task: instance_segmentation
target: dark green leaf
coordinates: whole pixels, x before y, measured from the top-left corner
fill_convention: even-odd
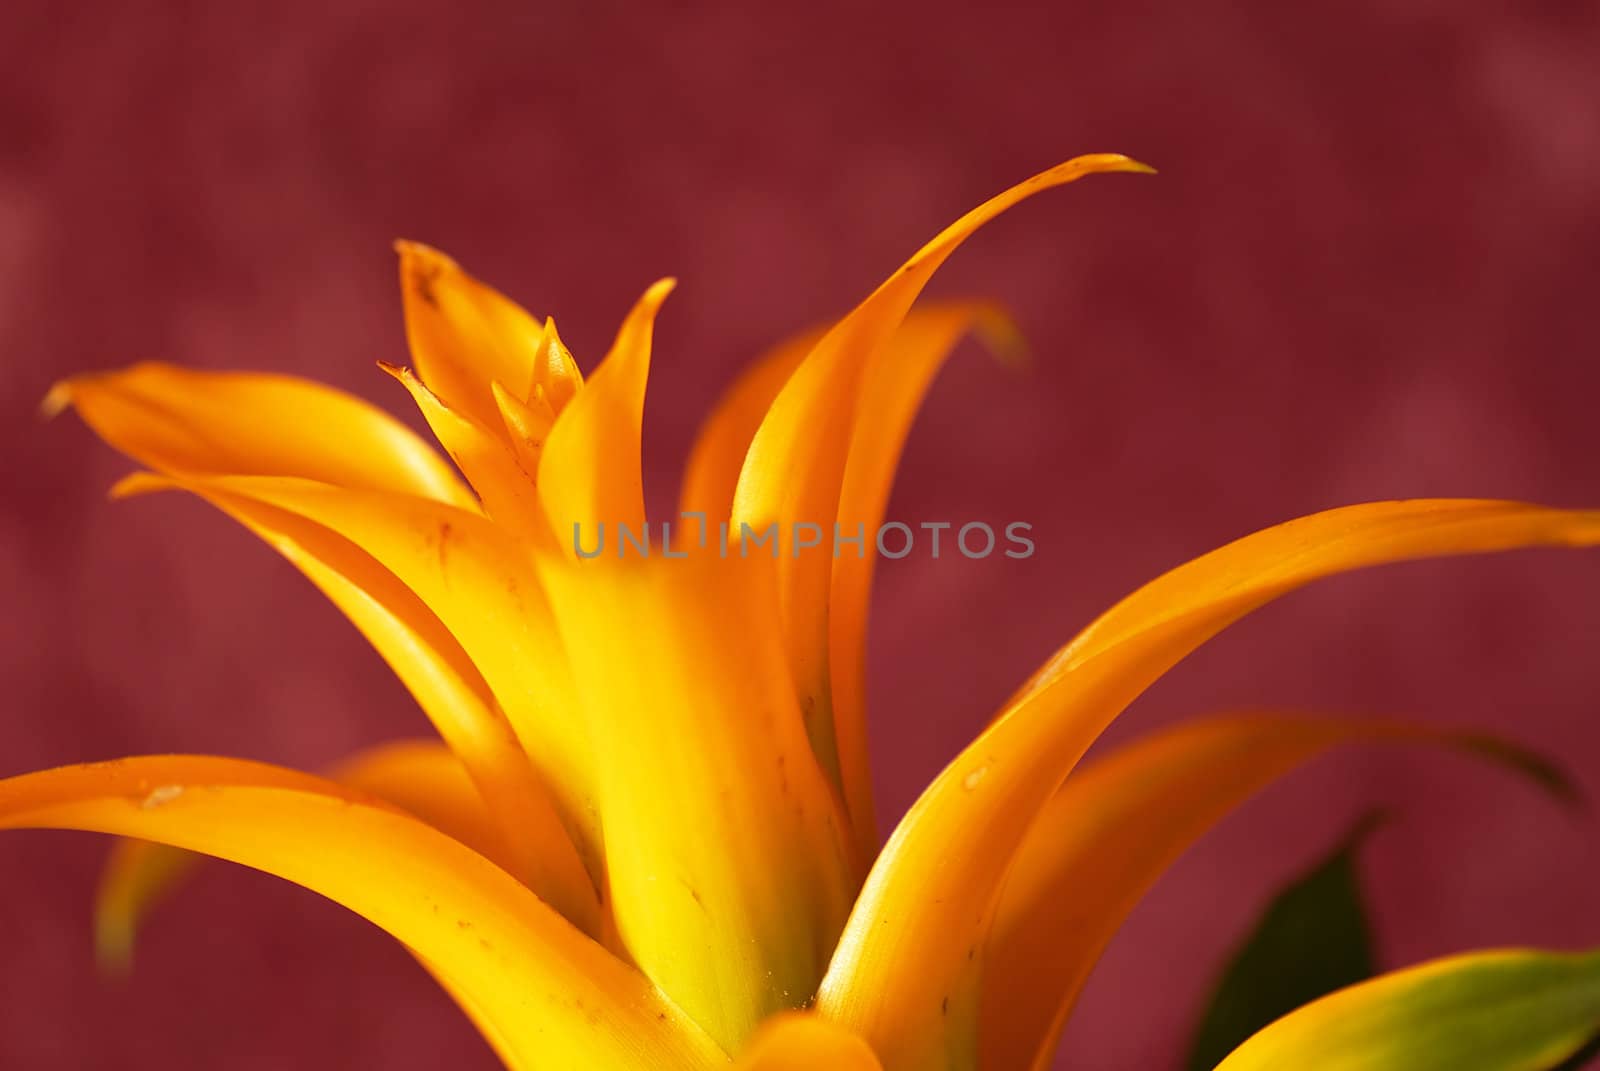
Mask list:
[[[1265,1026],[1298,1007],[1335,990],[1367,979],[1375,973],[1370,932],[1357,872],[1356,853],[1367,835],[1383,820],[1376,811],[1363,817],[1328,855],[1284,888],[1270,903],[1251,934],[1238,949],[1222,973],[1192,1041],[1186,1066],[1191,1071],[1210,1071],[1236,1047]]]

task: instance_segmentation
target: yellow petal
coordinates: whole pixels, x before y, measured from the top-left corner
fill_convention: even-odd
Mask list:
[[[639,558],[549,561],[546,578],[595,740],[612,905],[623,941],[635,961],[663,991],[731,1052],[769,1013],[806,1003],[819,979],[855,888],[846,863],[847,835],[839,807],[809,750],[777,637],[765,624],[769,560],[718,559],[713,552],[680,559]],[[574,404],[581,405],[599,388],[597,375]]]
[[[1523,770],[1531,758],[1473,734],[1383,720],[1242,713],[1198,719],[1146,736],[1076,770],[1048,802],[1028,832],[1011,866],[984,950],[980,1066],[1048,1071],[1063,1026],[1101,951],[1148,888],[1200,836],[1262,788],[1335,745],[1363,741],[1424,742],[1454,747]]]
[[[502,830],[490,814],[461,761],[447,747],[429,741],[397,741],[366,750],[337,765],[328,775],[330,779],[395,805],[494,860],[503,852]],[[138,927],[156,901],[182,880],[199,857],[175,847],[138,840],[119,840],[110,855],[95,900],[96,955],[104,966],[119,974],[128,968]],[[565,838],[558,824],[553,831],[528,830],[530,840],[552,833]]]
[[[864,1041],[840,1027],[814,1014],[792,1012],[777,1015],[764,1022],[734,1065],[738,1071],[881,1071],[881,1066]]]
[[[1301,1008],[1263,1029],[1218,1065],[1217,1071],[1272,1071],[1299,1067],[1330,1071],[1551,1071],[1600,1033],[1600,952],[1568,954],[1523,950],[1496,950],[1459,955],[1388,974],[1330,995]]]
[[[636,533],[643,533],[645,518],[641,463],[641,443],[643,406],[650,365],[653,330],[656,314],[676,282],[665,278],[649,288],[626,317],[609,352],[581,392],[561,412],[545,444],[537,476],[538,488],[559,545],[572,548],[577,525],[587,536],[603,525],[608,532],[623,524]]]
[[[576,715],[569,674],[541,589],[531,567],[508,537],[483,518],[414,497],[342,490],[303,480],[243,477],[163,481],[143,475],[118,485],[120,494],[176,485],[200,495],[249,527],[298,567],[353,621],[406,684],[443,737],[471,771],[491,809],[505,825],[513,869],[588,929],[595,923],[593,891],[569,852],[532,838],[531,831],[547,829],[553,810],[598,873],[598,822],[588,786],[586,733]]]
[[[380,362],[381,368],[405,385],[437,439],[472,484],[492,520],[530,543],[547,539],[550,531],[534,487],[533,474],[523,466],[521,455],[509,438],[501,421],[492,429],[485,427],[467,413],[449,408],[409,370]]]
[[[320,779],[260,764],[190,756],[159,756],[61,768],[0,781],[0,828],[80,829],[146,839],[238,862],[303,885],[359,913],[403,942],[442,975],[494,1029],[516,1069],[580,1067],[614,1071],[682,1071],[720,1066],[726,1057],[640,975],[580,933],[495,864],[410,815]]]
[[[427,388],[453,410],[489,429],[500,426],[490,384],[497,380],[526,399],[535,381],[545,332],[543,326],[518,305],[468,274],[447,255],[416,242],[397,241],[407,336],[414,364]]]
[[[816,524],[826,530],[837,514],[857,408],[860,381],[872,355],[891,338],[932,274],[965,239],[985,223],[1036,192],[1097,172],[1150,170],[1120,154],[1081,156],[1037,175],[984,203],[941,232],[825,335],[783,387],[751,441],[734,496],[732,528],[747,524],[759,531],[776,521],[786,544],[796,524]],[[828,667],[829,628],[828,617],[832,554],[786,552],[780,558],[781,609],[790,661],[814,747],[826,770],[839,768]]]
[[[203,475],[298,475],[337,485],[420,495],[475,511],[477,501],[433,449],[394,418],[359,399],[315,382],[279,375],[189,370],[158,363],[142,363],[120,371],[80,376],[57,383],[46,400],[47,413],[71,405],[105,442],[144,464],[164,472]]]
[[[818,1008],[865,1036],[889,1068],[972,1065],[977,992],[968,965],[988,927],[1001,881],[1028,827],[1089,744],[1134,697],[1183,657],[1245,613],[1320,577],[1386,562],[1542,545],[1585,546],[1600,542],[1600,513],[1555,510],[1506,502],[1424,500],[1361,505],[1307,517],[1250,536],[1165,575],[1116,606],[1046,665],[990,726],[933,782],[899,825],[869,877],[819,994]],[[913,956],[919,969],[902,969]]]

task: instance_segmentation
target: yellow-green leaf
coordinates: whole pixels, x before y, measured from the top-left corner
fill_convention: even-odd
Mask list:
[[[1523,950],[1473,952],[1389,974],[1327,996],[1295,1011],[1257,1033],[1218,1065],[1217,1071],[1282,1071],[1287,1068],[1313,1068],[1317,1071],[1551,1071],[1600,1033],[1600,952],[1569,954]]]

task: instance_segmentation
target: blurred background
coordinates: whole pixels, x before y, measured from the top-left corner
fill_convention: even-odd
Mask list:
[[[407,399],[373,362],[405,360],[391,241],[401,235],[438,245],[542,315],[550,311],[587,369],[643,286],[667,272],[682,280],[660,321],[645,446],[652,499],[668,503],[697,420],[740,365],[782,335],[844,311],[946,222],[1011,182],[1080,151],[1127,151],[1161,168],[1160,177],[1100,177],[1036,199],[990,226],[952,259],[931,292],[1001,298],[1031,340],[1036,366],[1017,374],[968,344],[941,378],[913,435],[890,513],[903,520],[1031,521],[1038,549],[1028,561],[911,558],[881,567],[872,626],[871,692],[883,819],[892,820],[1030,670],[1109,602],[1160,571],[1251,529],[1333,505],[1387,497],[1465,495],[1599,505],[1600,9],[1592,4],[1360,0],[1344,4],[804,4],[805,18],[767,6],[374,4],[60,5],[24,0],[0,15],[0,732],[0,774],[137,752],[208,751],[315,767],[378,739],[426,734],[427,724],[365,643],[284,562],[199,504],[168,495],[111,505],[103,492],[128,467],[69,417],[41,424],[35,408],[54,378],[142,358],[313,375],[407,413]],[[92,966],[89,913],[103,839],[32,831],[0,836],[0,1060],[5,1068],[492,1068],[490,1053],[404,952],[378,931],[301,889],[218,863],[150,921],[131,981],[103,983]],[[1072,1065],[1108,1069],[1173,1067],[1217,965],[1273,890],[1372,803],[1398,814],[1365,854],[1382,960],[1391,967],[1475,945],[1596,943],[1600,819],[1567,815],[1520,783],[1444,755],[1359,752],[1333,758],[1259,800],[1206,840],[1161,883],[1110,950],[1066,1039]],[[1600,555],[1549,551],[1407,566],[1332,581],[1260,613],[1191,659],[1123,717],[1113,741],[1195,713],[1249,704],[1399,714],[1497,730],[1557,757],[1600,794]]]

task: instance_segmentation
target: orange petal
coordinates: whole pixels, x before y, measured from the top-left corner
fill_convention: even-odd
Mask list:
[[[871,861],[878,848],[867,728],[865,662],[870,589],[877,557],[875,535],[883,521],[894,476],[914,417],[939,368],[962,337],[976,326],[992,341],[1015,335],[1008,319],[992,304],[968,303],[929,306],[911,311],[890,341],[873,355],[861,381],[858,413],[840,490],[837,523],[842,534],[861,534],[866,547],[863,556],[845,550],[834,555],[830,590],[828,666],[841,780],[861,859]]]
[[[777,1015],[764,1022],[735,1064],[736,1071],[881,1071],[882,1066],[864,1041],[840,1027],[814,1014],[792,1012]]]
[[[1098,172],[1150,170],[1120,154],[1082,156],[1044,172],[982,204],[942,231],[825,335],[783,387],[753,437],[734,495],[732,525],[748,524],[759,532],[775,521],[786,542],[795,524],[816,524],[826,531],[836,516],[856,419],[860,382],[873,354],[890,340],[932,274],[965,239],[985,223],[1036,192]],[[781,609],[790,661],[814,747],[826,770],[839,770],[828,666],[831,553],[784,553],[779,560]]]
[[[1479,736],[1418,725],[1362,718],[1292,717],[1247,712],[1198,719],[1146,736],[1074,771],[1032,824],[1011,866],[984,951],[980,1067],[1049,1069],[1061,1033],[1084,983],[1108,941],[1145,892],[1194,841],[1261,789],[1336,745],[1364,741],[1420,742],[1450,746],[1539,778],[1529,756]]]
[[[833,716],[841,781],[861,859],[869,861],[878,849],[866,731],[864,669],[867,612],[876,551],[874,536],[882,520],[895,469],[914,416],[936,372],[961,336],[976,323],[996,342],[1015,337],[1015,331],[998,309],[986,303],[927,303],[912,310],[888,342],[870,357],[862,377],[836,519],[841,535],[863,534],[860,557],[843,544],[833,559],[829,610]],[[680,508],[684,513],[703,515],[707,524],[719,523],[730,515],[735,488],[752,439],[777,394],[827,330],[808,331],[780,345],[756,361],[725,394],[700,430],[687,467]]]
[[[725,1056],[640,975],[580,933],[499,867],[453,839],[394,808],[317,778],[261,764],[191,756],[159,756],[60,768],[0,781],[0,828],[80,829],[146,839],[238,862],[303,885],[365,916],[416,952],[491,1026],[514,1068],[584,1067],[620,1071],[688,1071],[724,1065]]]
[[[1436,500],[1369,504],[1315,515],[1255,534],[1167,574],[1112,609],[1046,665],[991,726],[936,779],[896,829],[867,882],[819,994],[818,1009],[862,1034],[891,1068],[915,1066],[936,1054],[975,1053],[976,986],[968,964],[981,948],[1004,875],[1029,826],[1090,743],[1129,701],[1183,657],[1247,612],[1320,577],[1387,562],[1543,545],[1584,546],[1600,542],[1600,513],[1555,510],[1504,502]],[[916,972],[902,969],[910,956],[919,964]]]
[[[607,356],[582,390],[560,413],[544,447],[537,476],[538,487],[559,546],[570,547],[580,525],[586,536],[601,527],[614,532],[617,525],[627,525],[634,533],[642,533],[645,519],[641,464],[641,443],[643,406],[650,365],[654,321],[662,303],[676,284],[671,278],[654,283],[629,312]]]
[[[463,763],[446,747],[431,741],[397,741],[366,750],[335,766],[329,779],[392,803],[493,860],[503,852],[502,830],[488,811]],[[109,858],[96,896],[95,913],[97,955],[103,965],[119,974],[128,968],[138,927],[155,902],[182,880],[198,857],[175,847],[138,840],[119,840]],[[558,824],[553,830],[528,830],[530,841],[552,833],[566,839]],[[501,858],[502,865],[515,874],[514,867]]]
[[[589,722],[593,727],[612,904],[620,934],[633,959],[658,986],[730,1052],[770,1013],[805,1003],[819,980],[853,894],[843,815],[808,747],[777,636],[764,625],[770,596],[769,560],[718,559],[713,552],[676,559],[630,557],[548,561],[546,578]],[[581,405],[599,388],[597,375],[573,405]]]
[[[544,327],[517,304],[465,272],[447,255],[416,242],[396,242],[408,340],[414,364],[427,388],[447,406],[483,427],[496,429],[499,425],[490,385],[497,380],[524,398],[528,397],[543,359]]]
[[[159,363],[142,363],[120,371],[80,376],[57,383],[45,403],[47,413],[71,405],[105,442],[144,464],[164,472],[201,475],[274,475],[306,477],[337,485],[418,495],[476,511],[476,500],[433,449],[394,418],[355,397],[314,382],[281,375],[190,370]]]
[[[354,621],[410,688],[445,739],[470,768],[494,810],[513,829],[543,827],[545,807],[554,807],[581,850],[596,866],[600,831],[589,783],[587,731],[575,714],[570,675],[540,584],[520,546],[485,518],[414,497],[339,489],[309,481],[265,476],[170,481],[208,499],[253,529],[300,568]],[[568,902],[565,879],[549,875],[552,896],[586,915],[582,900]],[[569,875],[565,860],[529,858],[525,863]],[[166,485],[140,476],[119,486],[122,493]]]

